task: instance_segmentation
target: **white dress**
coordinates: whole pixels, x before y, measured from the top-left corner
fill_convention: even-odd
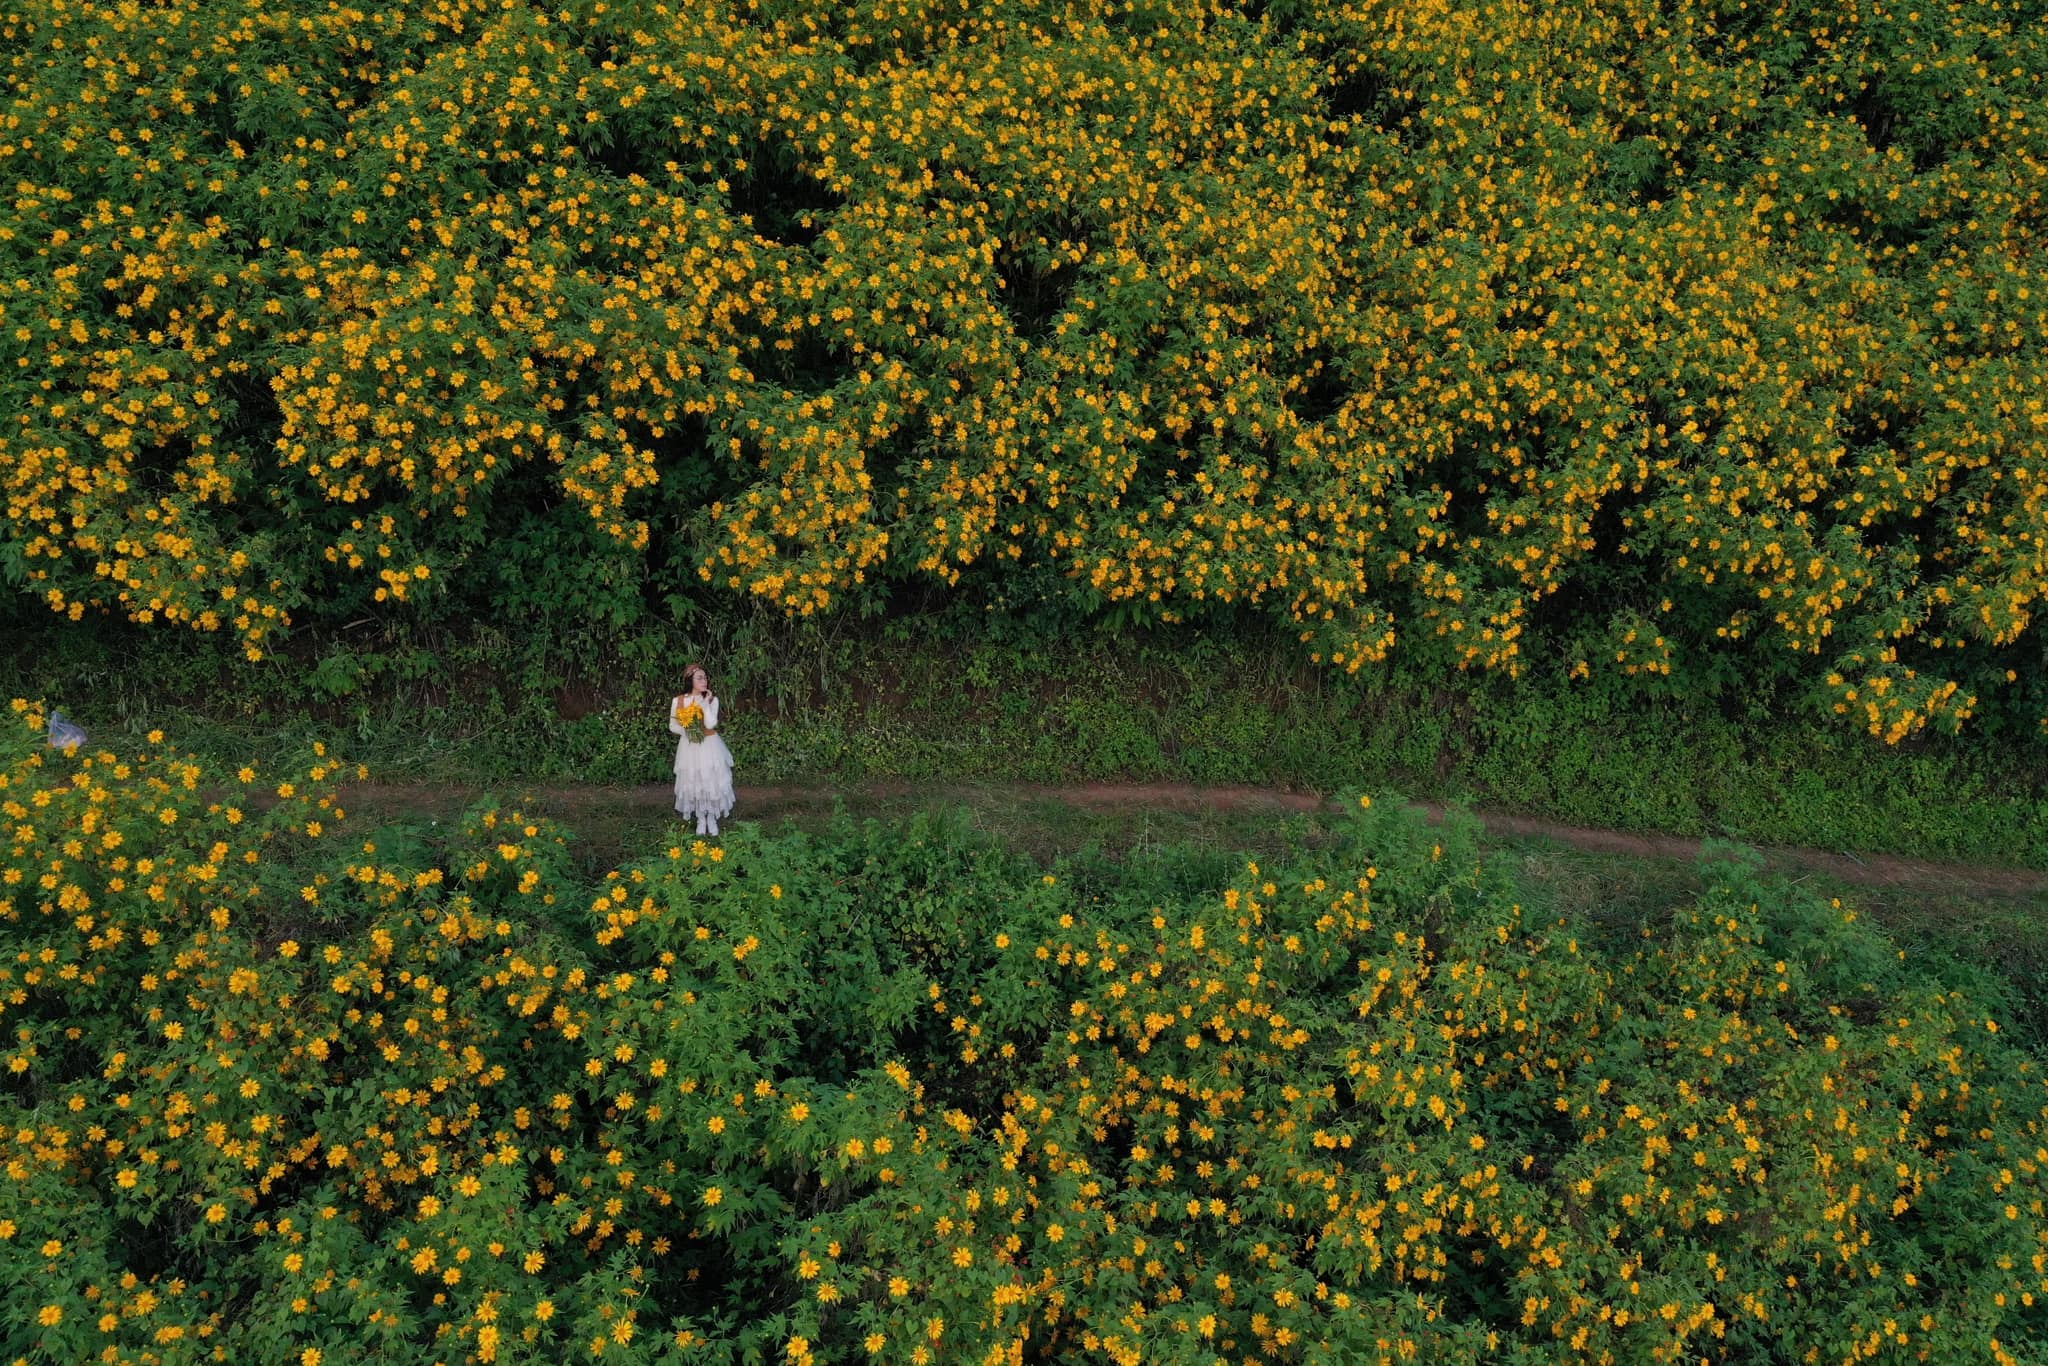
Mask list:
[[[680,737],[674,761],[675,809],[681,816],[721,819],[730,813],[735,803],[732,756],[723,738],[715,733],[707,734],[703,740],[693,742],[674,715],[685,699],[679,696],[672,699],[668,729]],[[701,703],[705,716],[705,730],[716,732],[720,716],[720,702],[714,695]]]

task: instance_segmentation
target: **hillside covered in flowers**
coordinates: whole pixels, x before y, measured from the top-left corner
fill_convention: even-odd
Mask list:
[[[1537,655],[1710,695],[1743,677],[1777,679],[1888,742],[2007,701],[2035,725],[2048,575],[2047,23],[2039,1],[1735,0],[1422,3],[646,0],[362,6],[306,0],[9,0],[0,14],[0,574],[56,612],[217,631],[259,656],[290,626],[376,614],[433,623],[549,597],[625,625],[684,595],[821,615],[917,586],[1131,624],[1249,611],[1287,624],[1318,663],[1349,670],[1394,652],[1513,674]]]

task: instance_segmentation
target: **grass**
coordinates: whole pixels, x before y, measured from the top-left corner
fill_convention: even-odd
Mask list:
[[[1137,804],[1082,805],[1005,784],[977,783],[932,790],[856,794],[854,801],[806,792],[782,792],[751,803],[744,819],[770,829],[823,830],[843,805],[856,817],[899,823],[920,815],[959,820],[1001,845],[1049,867],[1058,861],[1096,857],[1127,859],[1191,853],[1274,857],[1297,843],[1313,840],[1326,826],[1322,818],[1273,805],[1242,808]],[[492,792],[499,799],[551,817],[577,833],[577,856],[588,872],[604,872],[632,858],[662,850],[689,831],[681,821],[630,789],[579,789],[572,795],[527,797],[521,788],[506,786]],[[426,819],[449,821],[481,793],[470,788],[424,785],[374,789],[348,803],[352,818],[367,829],[386,822]]]
[[[661,714],[678,660],[706,657],[718,666],[743,782],[811,785],[1137,782],[1246,783],[1287,791],[1389,790],[1587,826],[2029,868],[2048,867],[2048,737],[2021,725],[1889,748],[1764,692],[1708,705],[1531,677],[1519,682],[1399,666],[1351,677],[1304,666],[1287,642],[1256,632],[1044,637],[937,616],[796,626],[749,618],[700,629],[672,626],[535,643],[479,626],[464,637],[305,639],[294,656],[252,665],[224,655],[215,642],[115,626],[34,627],[0,664],[0,692],[50,699],[108,739],[160,728],[210,761],[234,761],[324,738],[390,781],[486,786],[568,782],[625,785],[661,781],[669,759]]]

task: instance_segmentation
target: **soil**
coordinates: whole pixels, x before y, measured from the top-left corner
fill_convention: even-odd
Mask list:
[[[742,786],[737,792],[741,818],[770,819],[797,809],[827,804],[836,798],[966,797],[996,790],[1013,799],[1063,802],[1093,808],[1267,810],[1305,813],[1333,807],[1324,796],[1252,787],[1209,787],[1181,784],[988,784],[957,787],[884,780],[850,787],[790,785]],[[1766,846],[1760,850],[1769,868],[1819,873],[1847,883],[1898,890],[2018,898],[2048,892],[2048,873],[1983,865],[1949,864],[1894,856]],[[1690,837],[1581,827],[1525,816],[1475,808],[1472,813],[1494,837],[1549,839],[1586,852],[1691,863],[1698,858],[1703,841]],[[577,814],[645,810],[651,814],[668,812],[672,798],[666,785],[639,786],[543,785],[518,791],[572,824]],[[458,809],[482,789],[443,785],[357,784],[341,793],[342,806],[366,806],[382,814],[447,813]],[[1432,822],[1441,822],[1447,813],[1440,803],[1417,802]]]

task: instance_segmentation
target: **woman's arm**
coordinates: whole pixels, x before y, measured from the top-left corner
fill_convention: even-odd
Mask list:
[[[681,702],[680,696],[671,699],[671,706],[668,716],[668,728],[672,734],[681,735],[685,734],[685,728],[676,720],[676,714]]]
[[[703,704],[705,715],[705,727],[707,731],[718,729],[721,709],[720,700],[715,696],[709,696]]]

